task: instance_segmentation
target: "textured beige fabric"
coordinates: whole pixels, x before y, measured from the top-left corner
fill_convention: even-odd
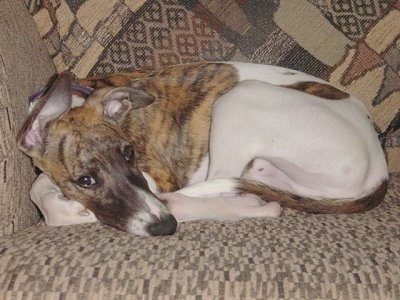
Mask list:
[[[385,202],[378,207],[366,213],[349,215],[313,215],[286,209],[281,217],[274,219],[254,219],[234,223],[202,222],[189,222],[180,225],[176,234],[172,236],[147,238],[137,237],[97,224],[63,227],[59,228],[34,226],[11,236],[0,238],[0,299],[47,299],[92,299],[96,300],[157,299],[291,299],[400,300],[400,175],[393,175]]]
[[[0,22],[1,26],[0,35],[0,175],[0,235],[9,234],[36,223],[38,219],[38,212],[29,198],[29,188],[33,178],[33,169],[29,160],[15,146],[15,136],[27,114],[28,107],[27,98],[32,91],[44,84],[55,71],[51,60],[38,33],[32,18],[26,10],[21,1],[9,0],[0,0]]]

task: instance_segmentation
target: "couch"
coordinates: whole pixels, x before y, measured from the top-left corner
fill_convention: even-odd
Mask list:
[[[0,295],[0,299],[400,299],[400,134],[398,128],[400,121],[400,1],[392,0],[337,1],[333,0],[210,1],[146,0],[42,0],[0,0]],[[38,211],[29,198],[29,187],[37,174],[29,159],[16,148],[15,136],[28,112],[27,98],[36,89],[45,85],[55,73],[69,68],[78,78],[139,68],[155,68],[166,65],[207,60],[231,60],[280,65],[310,73],[362,98],[370,112],[385,151],[390,171],[390,185],[385,201],[375,209],[362,214],[340,215],[316,215],[285,209],[282,216],[276,219],[254,219],[233,223],[202,221],[183,223],[173,236],[143,238],[129,235],[98,223],[60,227],[45,227]]]

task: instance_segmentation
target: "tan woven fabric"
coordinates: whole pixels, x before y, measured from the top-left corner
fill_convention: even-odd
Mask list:
[[[377,208],[366,213],[353,215],[315,215],[285,210],[283,216],[274,220],[262,219],[248,220],[236,223],[194,222],[181,224],[174,236],[148,238],[134,237],[122,232],[96,224],[92,225],[57,228],[43,227],[33,227],[12,236],[0,238],[0,299],[102,299],[106,300],[121,299],[346,299],[358,299],[395,300],[400,298],[400,176],[392,177],[389,192],[384,203]]]
[[[0,175],[0,235],[9,234],[36,223],[38,219],[38,212],[29,198],[29,188],[34,177],[33,168],[28,158],[17,150],[15,140],[16,134],[24,119],[27,115],[28,105],[27,99],[31,92],[39,86],[44,84],[55,71],[54,67],[34,24],[32,19],[20,1],[8,0],[1,0],[0,5],[0,22],[1,26],[0,35]]]

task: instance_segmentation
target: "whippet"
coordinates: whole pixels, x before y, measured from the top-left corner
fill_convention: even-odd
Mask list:
[[[67,72],[61,73],[45,96],[39,100],[18,135],[18,145],[44,173],[32,184],[31,197],[43,212],[47,225],[63,225],[98,221],[136,235],[159,235],[174,234],[178,222],[199,219],[234,220],[251,217],[278,217],[282,206],[314,213],[349,213],[366,211],[378,205],[386,194],[388,174],[384,154],[366,109],[358,99],[313,76],[296,71],[274,66],[242,63],[202,63],[167,67],[157,71],[137,71],[74,81],[79,84],[94,89],[85,100],[81,93],[75,94],[71,86],[73,77]]]

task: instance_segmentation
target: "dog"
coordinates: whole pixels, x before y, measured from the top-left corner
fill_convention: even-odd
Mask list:
[[[278,217],[283,206],[311,213],[347,213],[364,212],[377,206],[383,199],[387,189],[388,173],[384,154],[366,108],[357,98],[332,86],[327,82],[301,72],[274,66],[233,62],[221,63],[201,63],[172,66],[157,70],[143,70],[75,80],[76,84],[94,89],[88,97],[74,91],[72,75],[67,72],[61,73],[45,95],[40,98],[22,127],[17,138],[18,147],[32,158],[34,164],[43,172],[32,186],[31,197],[43,212],[47,225],[55,226],[100,221],[105,224],[135,235],[149,236],[170,235],[176,231],[178,222],[202,219],[229,221],[255,217]]]

